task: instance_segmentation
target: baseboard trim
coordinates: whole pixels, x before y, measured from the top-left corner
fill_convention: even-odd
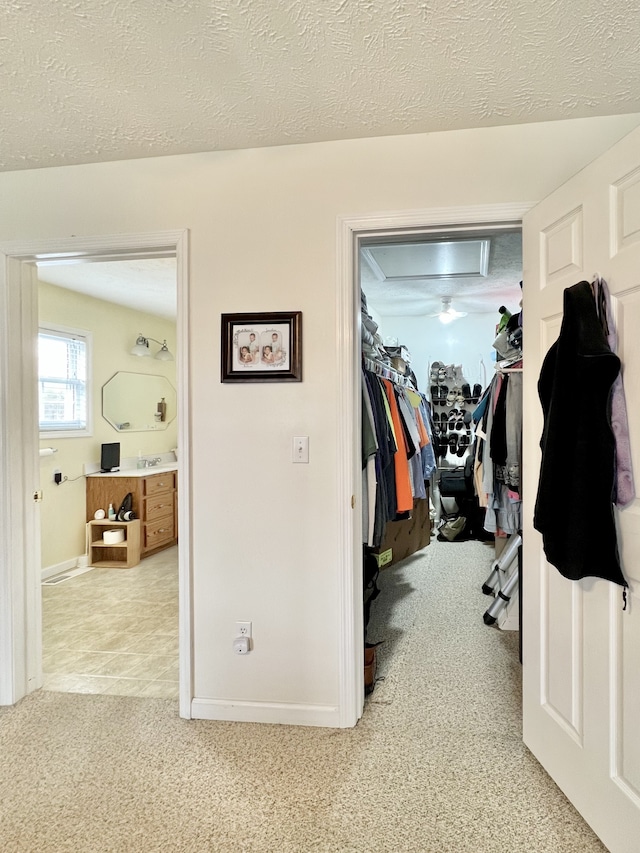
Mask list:
[[[193,698],[191,708],[191,718],[210,720],[277,724],[340,728],[339,706],[323,705],[310,705],[289,703],[219,700]]]
[[[45,581],[49,578],[78,567],[78,563],[79,557],[75,557],[47,567],[43,567],[41,571],[41,581]]]

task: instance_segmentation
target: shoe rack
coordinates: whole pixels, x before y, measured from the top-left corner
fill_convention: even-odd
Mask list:
[[[430,367],[430,394],[434,424],[438,442],[438,460],[445,459],[456,466],[462,464],[473,441],[473,427],[472,412],[479,400],[483,389],[478,383],[472,386],[466,380],[461,365],[447,365],[437,360]]]

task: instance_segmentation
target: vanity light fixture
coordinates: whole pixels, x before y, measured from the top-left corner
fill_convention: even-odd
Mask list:
[[[130,350],[131,354],[141,357],[150,357],[151,353],[149,347],[149,341],[160,344],[160,349],[154,356],[157,360],[166,361],[174,361],[174,357],[168,348],[166,340],[162,341],[149,337],[145,337],[140,333],[133,348]]]

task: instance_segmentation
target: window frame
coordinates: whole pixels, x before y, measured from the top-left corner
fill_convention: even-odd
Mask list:
[[[86,426],[79,428],[71,428],[67,426],[60,429],[40,429],[40,384],[41,378],[39,356],[37,360],[38,364],[37,378],[38,390],[38,415],[39,437],[42,439],[68,437],[87,437],[93,435],[93,396],[92,392],[93,382],[92,357],[93,353],[93,335],[91,331],[52,323],[40,323],[38,329],[38,350],[40,334],[61,338],[81,339],[85,342],[86,362],[85,396],[86,404]]]

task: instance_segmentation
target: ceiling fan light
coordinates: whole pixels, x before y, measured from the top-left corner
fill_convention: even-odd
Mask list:
[[[456,319],[456,315],[448,311],[442,311],[438,316],[439,321],[444,324],[448,324],[452,322],[452,321]]]

